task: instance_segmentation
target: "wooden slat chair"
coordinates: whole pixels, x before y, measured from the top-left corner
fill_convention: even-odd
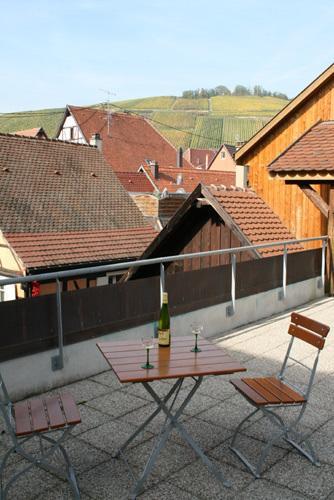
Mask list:
[[[260,477],[264,463],[273,445],[283,438],[314,464],[319,465],[317,457],[309,440],[296,429],[306,409],[313,383],[320,353],[324,346],[326,337],[330,329],[328,326],[297,313],[291,313],[291,323],[288,330],[291,338],[281,369],[277,377],[244,378],[230,381],[234,386],[256,409],[241,421],[235,431],[230,448],[243,462],[256,478]],[[265,445],[256,464],[252,465],[247,458],[235,445],[238,435],[245,423],[259,411],[272,422],[276,429]],[[309,367],[291,356],[291,352],[295,339],[306,342],[316,349],[313,365]],[[286,370],[289,359],[309,370],[308,380],[303,390],[286,379]],[[277,409],[290,409],[296,407],[300,409],[296,418],[288,423],[278,414]]]
[[[64,477],[68,480],[75,499],[80,499],[80,495],[75,474],[65,450],[62,444],[69,435],[75,425],[81,422],[79,410],[72,396],[68,393],[27,401],[12,403],[9,397],[7,389],[0,373],[0,411],[3,417],[7,433],[11,440],[11,448],[5,453],[0,466],[1,487],[0,494],[0,499],[5,500],[8,490],[19,477],[35,466]],[[12,453],[17,453],[30,463],[11,477],[4,486],[3,476],[7,462]],[[60,452],[65,464],[65,470],[55,464],[56,452]],[[38,450],[33,452],[24,445],[31,440],[37,440]]]

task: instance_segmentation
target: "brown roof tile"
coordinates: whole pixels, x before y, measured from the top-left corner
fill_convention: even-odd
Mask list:
[[[159,166],[159,175],[158,179],[154,179],[150,166],[144,166],[143,169],[161,193],[165,189],[171,193],[182,189],[187,193],[191,193],[199,183],[208,184],[222,184],[228,186],[234,185],[235,181],[235,173],[231,172],[212,171],[199,169],[189,168],[165,167]],[[180,184],[176,184],[178,176],[182,176],[182,181]]]
[[[146,223],[142,214],[123,187],[110,166],[106,163],[101,154],[95,147],[73,144],[55,140],[27,138],[6,134],[0,134],[0,229],[4,232],[45,232],[120,229],[144,226]]]
[[[16,130],[15,135],[18,135],[27,137],[46,138],[47,138],[47,135],[42,127],[37,127],[35,128],[28,129],[17,131]]]
[[[264,201],[253,191],[249,189],[245,190],[234,190],[222,189],[218,187],[207,186],[211,193],[223,208],[234,221],[252,245],[271,242],[295,239],[280,219]],[[282,253],[282,248],[271,247],[273,248],[260,249],[259,252],[262,256],[270,256]],[[301,245],[292,244],[288,246],[289,251],[298,250],[302,249]]]
[[[312,127],[299,138],[282,153],[268,166],[268,170],[273,173],[278,172],[307,171],[334,171],[334,121],[325,121],[317,124]]]
[[[31,269],[82,264],[120,260],[135,259],[139,257],[157,234],[153,227],[148,226],[139,228],[92,231],[61,232],[53,233],[5,233],[5,237],[27,268]]]
[[[136,115],[124,113],[113,113],[110,115],[109,134],[108,133],[108,116],[107,111],[103,110],[73,106],[68,106],[68,109],[74,117],[78,124],[88,144],[92,135],[96,133],[100,134],[102,141],[102,148],[105,159],[112,166],[115,171],[131,171],[136,172],[140,166],[145,163],[145,160],[154,160],[161,164],[165,164],[176,165],[176,159],[177,153],[175,148],[143,117]],[[191,165],[184,159],[185,166],[191,167]]]
[[[154,193],[154,187],[150,181],[147,177],[144,172],[116,172],[116,174],[123,186],[128,192],[132,192],[139,193],[141,192],[146,193]]]

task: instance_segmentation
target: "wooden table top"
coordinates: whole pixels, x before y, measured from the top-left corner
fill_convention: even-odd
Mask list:
[[[198,337],[198,345],[202,352],[195,353],[190,351],[194,346],[194,336],[184,336],[182,337],[172,337],[171,347],[158,347],[156,338],[154,348],[150,350],[150,362],[154,365],[154,369],[144,369],[140,366],[146,362],[146,351],[140,340],[134,341],[115,341],[96,343],[99,349],[117,376],[120,382],[143,382],[171,378],[180,378],[192,376],[217,375],[230,374],[247,370],[230,357],[222,348],[203,338]]]

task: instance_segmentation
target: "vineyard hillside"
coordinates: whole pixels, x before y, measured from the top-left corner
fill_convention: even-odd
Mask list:
[[[272,97],[240,96],[217,96],[210,98],[188,99],[172,96],[159,96],[114,102],[110,104],[93,105],[92,107],[108,107],[113,111],[128,111],[142,115],[165,137],[176,147],[218,148],[223,142],[233,144],[240,141],[246,141],[268,122],[267,121],[284,107],[289,101]],[[5,114],[0,114],[0,132],[13,132],[25,129],[42,126],[51,138],[56,134],[65,109],[59,108]]]

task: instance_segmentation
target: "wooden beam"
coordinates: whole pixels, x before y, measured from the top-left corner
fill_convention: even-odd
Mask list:
[[[203,206],[211,206],[210,202],[207,199],[203,198],[198,198],[196,202],[196,208],[201,208]]]
[[[300,183],[302,184],[298,184],[300,188],[303,192],[321,212],[326,218],[328,218],[329,208],[328,204],[325,202],[318,192],[313,189],[309,183]]]
[[[332,296],[334,295],[334,265],[333,267],[334,259],[334,186],[331,186],[329,193],[329,207],[328,226],[327,231],[329,239],[327,249],[327,282],[329,295]]]

